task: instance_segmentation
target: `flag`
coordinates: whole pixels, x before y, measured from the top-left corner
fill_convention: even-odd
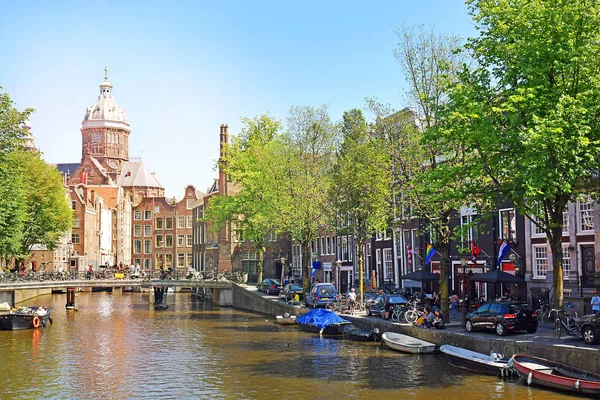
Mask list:
[[[314,277],[316,271],[317,270],[313,268],[311,273],[311,277]]]
[[[498,267],[500,267],[502,261],[507,252],[511,249],[510,248],[508,244],[502,240],[500,240],[500,245],[499,254],[497,262]]]
[[[471,252],[471,259],[473,263],[476,263],[477,258],[479,255],[481,251],[481,248],[474,242],[476,241],[472,241]]]
[[[431,260],[436,251],[430,243],[428,243],[426,248],[425,265],[427,265]]]
[[[412,259],[413,251],[411,246],[407,246],[407,262],[410,267],[412,264]]]

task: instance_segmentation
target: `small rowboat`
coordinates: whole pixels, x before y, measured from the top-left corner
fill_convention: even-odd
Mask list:
[[[296,316],[293,316],[286,313],[282,316],[276,316],[276,322],[281,325],[292,325],[296,324]]]
[[[448,363],[452,366],[473,372],[494,375],[507,375],[508,370],[507,365],[508,359],[505,359],[502,354],[493,352],[488,355],[449,345],[443,345],[439,348],[446,356]]]
[[[350,324],[345,326],[344,333],[348,339],[355,341],[380,341],[381,339],[378,328],[371,330],[363,330]]]
[[[392,349],[403,352],[412,353],[432,353],[435,349],[435,344],[416,338],[406,335],[390,332],[386,332],[381,336],[385,344]]]
[[[592,394],[596,395],[600,394],[600,375],[549,360],[532,356],[520,354],[516,354],[508,361],[508,366],[516,370],[520,377],[525,379],[528,385],[535,384],[542,386],[584,394]]]

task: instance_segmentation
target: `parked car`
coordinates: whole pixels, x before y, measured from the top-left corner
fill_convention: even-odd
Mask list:
[[[364,302],[366,306],[368,306],[374,303],[375,298],[379,295],[378,294],[377,292],[364,292],[363,295]]]
[[[395,294],[384,294],[382,295],[377,295],[370,304],[366,304],[366,312],[368,316],[375,314],[381,316],[383,319],[385,316],[385,309],[387,304],[391,307],[399,304],[403,304],[408,303],[406,299],[403,295]]]
[[[600,312],[596,312],[595,314],[584,315],[579,319],[578,323],[583,339],[586,344],[598,344],[600,337]]]
[[[279,293],[281,289],[281,285],[279,281],[275,279],[268,278],[266,279],[265,279],[257,285],[257,288],[261,291],[265,292],[267,294],[279,294]]]
[[[279,297],[287,301],[293,300],[295,295],[297,294],[301,297],[303,293],[303,287],[297,284],[286,284],[280,292]]]
[[[504,301],[494,302],[484,304],[466,316],[465,329],[470,332],[474,330],[484,329],[493,330],[499,335],[502,336],[511,331],[525,330],[529,333],[537,332],[538,322],[535,311],[525,302]]]
[[[321,283],[313,285],[309,294],[305,296],[305,302],[306,306],[314,308],[317,307],[324,307],[329,303],[334,302],[338,293],[335,285],[328,283]]]

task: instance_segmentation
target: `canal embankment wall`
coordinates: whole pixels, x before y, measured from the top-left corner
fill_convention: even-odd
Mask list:
[[[41,288],[37,289],[25,289],[6,291],[0,291],[0,303],[7,302],[9,305],[14,306],[21,302],[43,295],[50,294],[52,293],[52,289],[46,288]]]
[[[419,328],[411,325],[394,323],[380,319],[344,315],[343,318],[349,320],[356,326],[363,329],[371,330],[375,328],[379,329],[380,333],[389,332],[401,333],[422,339],[439,345],[448,344],[464,348],[488,355],[491,351],[500,352],[507,357],[517,354],[527,354],[552,360],[596,373],[600,373],[600,346],[584,346],[582,341],[575,345],[571,342],[560,343],[560,340],[542,336],[531,338],[530,336],[526,338],[513,335],[506,337],[499,337],[491,333],[484,335],[475,335],[462,330],[457,331],[449,329],[441,330]],[[307,309],[289,305],[239,286],[233,285],[233,307],[246,310],[274,316],[286,313],[297,315],[308,311]]]

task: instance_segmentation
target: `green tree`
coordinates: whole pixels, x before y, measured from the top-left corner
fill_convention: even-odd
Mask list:
[[[22,138],[28,133],[21,126],[29,117],[33,110],[27,109],[21,112],[14,107],[14,103],[6,92],[0,92],[0,259],[8,258],[18,252],[22,236],[23,224],[25,217],[24,194],[19,166],[13,156],[13,151],[22,144]]]
[[[287,120],[287,129],[283,134],[279,144],[279,162],[274,168],[271,182],[278,195],[276,200],[277,224],[281,230],[290,234],[292,238],[300,243],[302,248],[302,267],[304,292],[308,292],[310,283],[311,261],[311,241],[318,236],[319,228],[326,226],[328,221],[329,197],[332,175],[331,174],[339,138],[339,127],[331,121],[326,105],[319,108],[305,107],[292,107]]]
[[[390,202],[392,182],[389,172],[391,165],[391,159],[384,143],[371,135],[368,125],[361,111],[357,109],[353,109],[344,113],[342,127],[343,141],[333,171],[333,181],[330,191],[331,202],[338,220],[348,221],[348,230],[355,235],[358,244],[359,290],[359,298],[363,299],[363,282],[364,254],[363,249],[367,241],[375,232],[387,229],[391,206]]]
[[[72,210],[67,198],[65,189],[62,184],[62,176],[58,170],[41,159],[39,151],[31,151],[15,150],[11,155],[18,166],[24,193],[25,217],[23,221],[21,239],[18,257],[26,255],[30,253],[34,245],[41,245],[51,250],[55,248],[61,236],[65,234],[72,225]]]
[[[258,274],[258,282],[262,281],[263,266],[266,235],[276,230],[275,224],[277,220],[274,207],[277,194],[270,182],[274,164],[278,162],[275,139],[280,135],[281,123],[267,115],[261,115],[253,119],[242,118],[242,131],[238,137],[233,137],[220,167],[224,169],[229,179],[239,187],[239,192],[229,196],[217,196],[211,199],[207,208],[205,219],[211,223],[213,228],[217,231],[232,225],[233,233],[252,242],[258,254],[257,270]]]
[[[395,55],[400,64],[408,84],[407,97],[412,107],[389,116],[380,114],[379,129],[389,141],[393,165],[395,200],[400,209],[395,213],[399,223],[413,216],[409,209],[425,221],[421,233],[428,234],[440,257],[440,295],[443,315],[448,315],[449,244],[453,233],[450,222],[456,210],[471,202],[465,195],[462,164],[462,152],[459,146],[443,146],[435,138],[443,121],[439,111],[448,98],[447,84],[456,79],[458,71],[465,61],[465,57],[459,52],[460,40],[456,37],[439,35],[432,31],[404,27],[396,30],[399,42]]]
[[[452,92],[447,115],[448,126],[443,129],[439,138],[449,144],[460,146],[470,155],[468,168],[472,177],[482,176],[486,178],[480,192],[490,192],[511,200],[518,210],[545,230],[553,261],[552,270],[555,293],[555,307],[563,308],[562,235],[562,218],[568,204],[579,196],[597,191],[598,162],[600,158],[600,34],[600,3],[594,0],[569,1],[491,0],[468,0],[468,5],[480,36],[469,40],[466,47],[477,64],[466,70]]]

